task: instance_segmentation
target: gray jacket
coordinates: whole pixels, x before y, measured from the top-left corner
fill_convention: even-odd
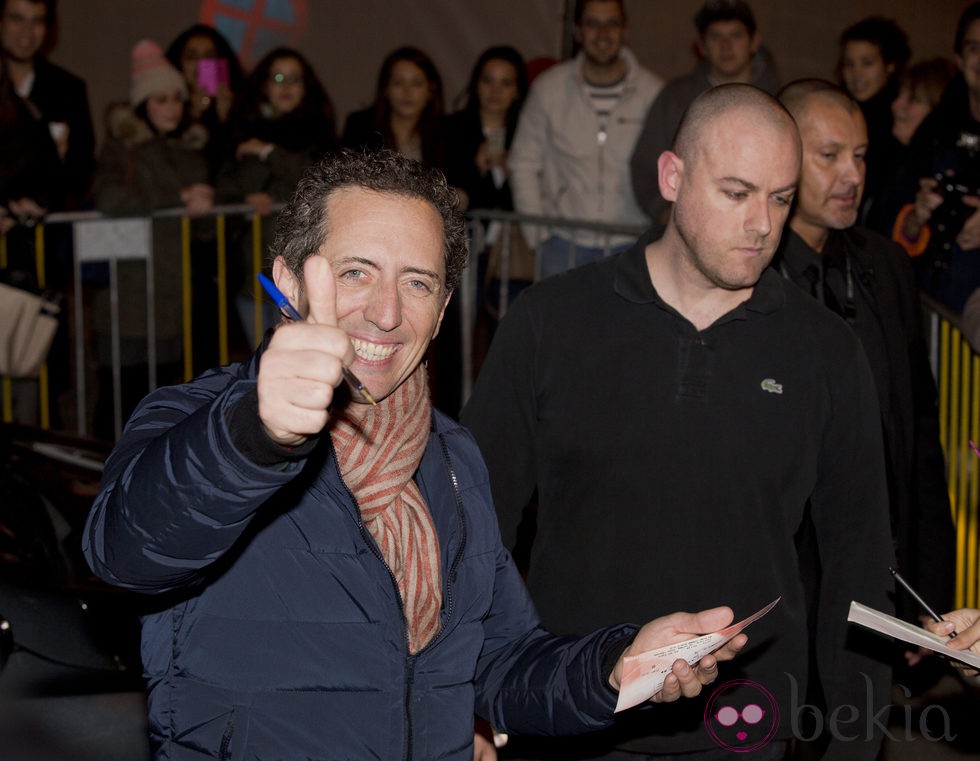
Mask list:
[[[558,217],[579,221],[595,221],[641,227],[648,224],[648,218],[636,203],[630,181],[629,160],[646,112],[662,86],[662,80],[640,65],[632,53],[624,48],[620,54],[628,65],[623,94],[613,110],[604,133],[589,97],[582,71],[584,54],[549,69],[535,81],[523,108],[509,158],[515,207],[521,214]],[[562,234],[582,245],[597,246],[604,245],[594,232],[584,232]],[[629,237],[612,238],[612,244],[627,242]],[[533,232],[529,240],[534,241],[537,235]]]

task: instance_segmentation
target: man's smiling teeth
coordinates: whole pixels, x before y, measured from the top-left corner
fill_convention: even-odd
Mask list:
[[[353,338],[352,343],[357,356],[367,361],[378,361],[383,360],[391,356],[396,350],[397,346],[387,345],[381,345],[368,342]]]

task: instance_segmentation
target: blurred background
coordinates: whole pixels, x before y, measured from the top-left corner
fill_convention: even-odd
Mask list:
[[[278,44],[291,43],[307,56],[333,100],[340,125],[351,111],[371,104],[379,66],[386,53],[404,44],[419,47],[431,56],[443,77],[448,111],[453,110],[453,99],[462,92],[475,58],[484,48],[497,44],[512,44],[529,60],[541,57],[561,58],[570,37],[571,0],[356,0],[79,0],[63,0],[59,4],[60,31],[50,59],[86,79],[97,135],[101,140],[101,116],[108,102],[124,98],[128,92],[130,51],[134,42],[148,36],[165,47],[184,29],[199,20],[215,25],[229,38],[247,68]],[[840,31],[866,15],[879,14],[893,18],[909,35],[914,60],[941,55],[950,57],[956,18],[969,3],[962,0],[752,0],[761,38],[776,60],[783,82],[805,76],[833,78]],[[687,72],[695,66],[693,17],[703,0],[626,0],[631,47],[642,63],[666,80]]]

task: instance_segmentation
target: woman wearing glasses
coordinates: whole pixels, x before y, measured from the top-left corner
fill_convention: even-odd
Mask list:
[[[336,146],[334,110],[329,96],[306,59],[295,49],[282,47],[272,51],[259,62],[248,78],[248,96],[236,124],[234,156],[225,163],[217,182],[218,200],[222,203],[246,203],[263,217],[270,215],[275,207],[289,199],[305,169]],[[238,307],[248,348],[253,348],[256,342],[254,311],[255,282],[250,228],[237,231],[241,244],[242,255],[237,263],[231,258],[230,280],[239,287]],[[273,226],[271,219],[263,222],[263,252],[267,249]],[[269,304],[264,326],[275,322],[275,310]]]

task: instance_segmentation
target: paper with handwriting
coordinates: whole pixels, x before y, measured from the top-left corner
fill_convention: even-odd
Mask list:
[[[618,701],[615,711],[620,712],[644,702],[661,690],[674,662],[683,659],[693,665],[728,642],[748,626],[772,610],[781,598],[777,598],[752,615],[719,631],[625,658]]]

